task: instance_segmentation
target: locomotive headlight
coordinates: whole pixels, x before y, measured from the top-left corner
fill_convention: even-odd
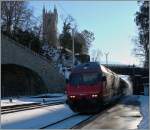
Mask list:
[[[75,96],[70,96],[70,98],[75,98]]]
[[[93,94],[92,97],[95,98],[99,96],[97,94]]]

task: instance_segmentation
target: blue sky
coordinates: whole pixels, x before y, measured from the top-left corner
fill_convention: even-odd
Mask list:
[[[55,5],[56,5],[58,12],[59,17],[58,28],[59,32],[61,32],[62,28],[62,15],[64,19],[69,13],[75,19],[78,25],[79,32],[85,29],[86,29],[93,32],[95,36],[95,40],[92,44],[91,48],[90,49],[90,54],[92,55],[93,50],[97,50],[98,49],[102,51],[103,53],[108,52],[109,52],[108,58],[108,62],[111,63],[130,64],[134,64],[138,65],[139,63],[138,59],[133,56],[132,51],[134,47],[134,42],[133,44],[132,39],[136,34],[137,36],[137,28],[134,21],[136,10],[137,12],[139,8],[136,1],[83,1],[31,1],[33,2],[29,2],[34,11],[34,15],[39,17],[42,13],[43,6],[44,4],[47,10],[53,10],[54,6]],[[101,62],[105,64],[105,56],[104,54],[101,58]]]

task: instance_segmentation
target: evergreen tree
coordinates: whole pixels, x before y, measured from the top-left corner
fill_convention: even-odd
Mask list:
[[[88,54],[88,51],[91,44],[94,41],[95,37],[94,39],[94,34],[91,32],[87,30],[85,30],[81,32],[79,32],[76,30],[74,34],[74,43],[75,53],[84,54]],[[65,20],[63,28],[62,35],[61,33],[59,37],[60,45],[64,48],[68,48],[66,49],[72,50],[72,38],[73,40],[72,36],[71,31],[72,33],[71,22],[66,20]]]
[[[64,48],[66,48],[72,50],[72,38],[71,34],[70,30],[71,32],[71,27],[70,23],[66,23],[66,21],[65,21],[63,26],[63,30],[62,35],[61,33],[59,37],[60,45]]]

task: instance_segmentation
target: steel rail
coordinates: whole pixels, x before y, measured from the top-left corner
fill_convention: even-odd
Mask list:
[[[43,127],[39,128],[40,129],[45,129],[49,127],[63,122],[69,119],[73,118],[77,116],[79,116],[79,114],[77,113],[75,114],[74,114],[70,116],[57,121],[53,123],[51,123]]]
[[[21,105],[19,106],[14,107],[10,108],[11,107],[7,108],[1,108],[1,114],[5,114],[17,112],[28,110],[30,110],[38,108],[46,107],[54,105],[64,104],[66,102],[64,101],[57,101],[59,102],[55,102],[43,104],[34,104],[30,105],[32,104],[29,105],[29,104],[25,106],[25,103],[22,107]]]

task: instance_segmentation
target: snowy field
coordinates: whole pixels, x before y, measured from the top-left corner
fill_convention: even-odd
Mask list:
[[[45,101],[45,103],[49,103],[53,102],[51,103],[58,101],[65,101],[67,97],[66,96],[65,94],[57,93],[53,94],[43,94],[35,96],[28,96],[30,97],[23,96],[25,97],[12,98],[12,102],[9,101],[9,98],[1,99],[1,105],[2,107],[5,106],[19,105],[26,104],[39,103],[43,103],[43,98]]]
[[[149,96],[139,96],[139,100],[141,104],[140,105],[140,111],[143,117],[143,118],[138,127],[140,129],[149,129],[150,128],[149,125]]]
[[[27,128],[31,129],[35,128],[37,129],[49,124],[49,123],[53,123],[57,121],[70,116],[71,115],[75,114],[66,104],[62,104],[60,105],[56,105],[43,108],[40,108],[36,109],[12,113],[6,114],[2,114],[1,117],[1,126],[2,128],[11,129],[23,129]],[[9,102],[9,99],[2,99],[1,102],[1,106],[13,105],[33,103],[42,103],[43,101],[43,97],[48,96],[46,97],[49,97],[44,99],[48,102],[54,102],[60,100],[66,100],[66,95],[62,94],[45,94],[47,95],[42,95],[26,97],[14,98],[12,103]],[[140,111],[143,117],[143,118],[139,125],[138,126],[139,129],[149,129],[149,96],[145,96],[137,95],[136,96],[132,95],[131,97],[133,98],[137,98],[137,99],[140,103]],[[64,126],[66,126],[70,125],[71,124],[67,122],[67,124],[64,124],[63,123],[63,127],[60,128],[65,128]],[[77,121],[79,119],[74,119],[76,120],[72,120],[71,122]],[[58,128],[58,127],[59,126],[55,127]]]
[[[62,105],[58,105],[52,106],[41,108],[35,109],[24,111],[12,113],[1,115],[1,127],[4,129],[38,129],[45,126],[56,122],[57,121],[61,120],[74,114],[69,108],[67,105],[63,104]]]

